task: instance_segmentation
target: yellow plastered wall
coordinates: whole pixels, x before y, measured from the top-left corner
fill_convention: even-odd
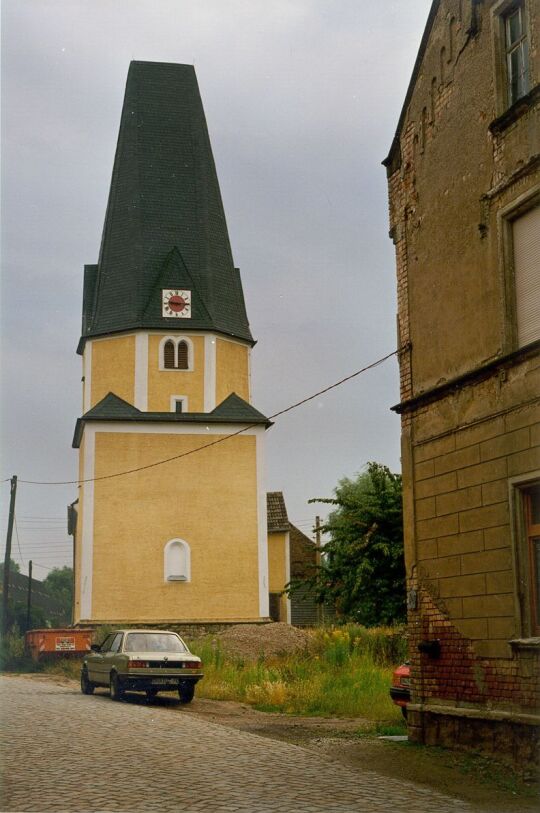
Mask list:
[[[281,593],[284,589],[287,579],[286,555],[287,551],[286,541],[287,535],[285,532],[274,532],[268,534],[268,558],[269,580],[269,593]],[[287,598],[285,594],[280,597],[280,621],[286,621],[287,615]]]
[[[91,403],[92,407],[111,391],[121,398],[132,404],[134,399],[135,359],[135,335],[129,335],[97,340],[92,341]]]
[[[249,347],[244,345],[218,338],[216,349],[216,404],[219,404],[234,392],[249,403]]]
[[[193,412],[204,412],[204,336],[193,336],[187,337],[193,342],[193,371],[171,370],[159,371],[159,347],[164,336],[171,335],[165,333],[161,335],[150,335],[148,350],[148,411],[160,411],[167,412],[171,411],[171,396],[176,395],[188,396],[188,411]]]
[[[256,469],[256,440],[254,436],[241,436],[215,446],[211,450],[136,474],[95,483],[92,620],[148,622],[182,620],[233,621],[259,619],[258,531]],[[222,436],[202,435],[123,433],[96,433],[96,457],[95,476],[136,467],[188,451]],[[173,538],[181,538],[189,544],[191,551],[191,582],[164,582],[164,545]]]

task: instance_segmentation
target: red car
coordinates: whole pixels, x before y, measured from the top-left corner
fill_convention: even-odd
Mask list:
[[[390,696],[393,702],[401,708],[402,713],[405,718],[407,717],[407,705],[410,700],[410,666],[408,661],[401,665],[393,672],[392,683],[390,690]]]

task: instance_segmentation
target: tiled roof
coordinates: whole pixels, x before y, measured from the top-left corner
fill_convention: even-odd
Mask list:
[[[82,336],[79,351],[87,337],[136,329],[211,330],[253,342],[248,323],[239,271],[234,266],[223,207],[205,117],[193,66],[135,61],[130,64],[98,264],[85,266]],[[162,288],[191,290],[192,318],[172,319],[162,316]]]
[[[267,492],[267,529],[269,533],[274,532],[280,532],[289,531],[289,523],[284,498],[282,492]]]
[[[185,412],[181,413],[171,412],[142,412],[110,391],[98,404],[77,420],[72,446],[77,449],[80,445],[85,423],[89,421],[115,421],[143,423],[148,422],[160,422],[189,424],[194,423],[223,423],[257,425],[261,424],[267,427],[273,425],[269,419],[244,400],[234,393],[230,395],[210,413]]]

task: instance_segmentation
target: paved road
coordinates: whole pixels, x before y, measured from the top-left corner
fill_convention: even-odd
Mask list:
[[[271,740],[206,721],[192,714],[176,713],[165,707],[113,702],[103,694],[85,697],[72,686],[59,685],[52,681],[9,677],[0,679],[2,698],[2,762],[5,774],[1,810],[79,813],[116,812],[194,813],[198,811],[269,813],[335,813],[404,811],[408,813],[463,813],[471,810],[465,803],[407,783],[368,772],[356,772],[298,746]]]

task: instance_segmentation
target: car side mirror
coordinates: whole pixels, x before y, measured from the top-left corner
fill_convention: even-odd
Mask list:
[[[98,644],[91,644],[91,651],[98,652],[101,650],[101,646]]]

